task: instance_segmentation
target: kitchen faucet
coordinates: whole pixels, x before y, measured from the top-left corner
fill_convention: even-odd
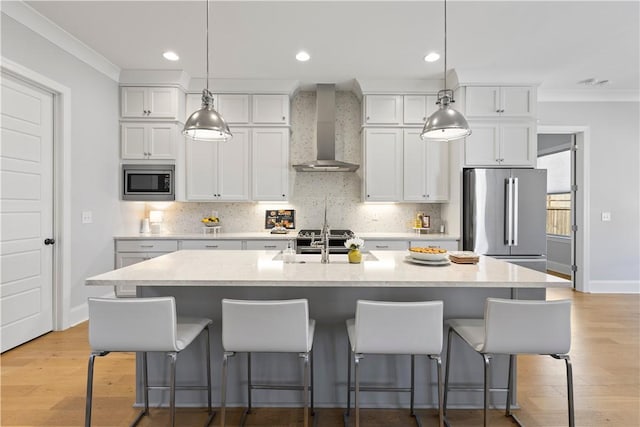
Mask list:
[[[321,248],[321,264],[329,264],[329,245],[330,229],[327,220],[327,211],[326,196],[325,198],[324,216],[324,220],[323,227],[321,233],[321,240],[315,241],[312,234],[312,240],[309,246],[316,248]]]

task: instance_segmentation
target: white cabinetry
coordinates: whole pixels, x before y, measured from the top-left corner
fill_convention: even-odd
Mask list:
[[[121,87],[121,118],[153,118],[171,120],[176,120],[180,119],[179,114],[179,97],[181,94],[177,88],[169,87]]]
[[[403,97],[399,95],[367,95],[364,100],[365,104],[363,124],[368,125],[374,124],[391,125],[398,125],[402,124],[403,116],[402,118]]]
[[[287,242],[283,240],[247,240],[245,243],[245,250],[284,250],[287,246]]]
[[[121,158],[124,159],[173,160],[176,156],[176,143],[178,136],[178,129],[176,123],[168,122],[121,122]]]
[[[510,86],[506,87],[490,86],[470,86],[466,88],[465,111],[467,117],[532,117],[535,113],[535,89],[528,86]]]
[[[402,197],[403,136],[402,129],[388,128],[369,128],[364,130],[364,201],[400,201]]]
[[[404,240],[366,240],[364,248],[366,251],[377,250],[408,250],[408,241]]]
[[[186,140],[187,201],[249,201],[249,130],[245,128],[235,128],[233,132],[234,136],[230,142],[217,142]]]
[[[444,141],[424,141],[420,139],[420,129],[404,129],[404,164],[403,199],[407,201],[428,202],[438,202],[447,201],[449,197],[449,158],[448,143]]]
[[[227,123],[242,124],[249,124],[249,95],[243,94],[220,94],[218,95],[214,95],[214,104],[218,112],[223,116]]]
[[[256,201],[286,201],[289,193],[289,128],[253,128],[251,142],[252,151],[252,199]]]
[[[177,250],[177,241],[173,240],[116,240],[115,267],[116,269],[125,267],[131,265],[172,252]],[[132,297],[136,295],[136,290],[135,286],[117,286],[115,290],[117,297]]]
[[[288,95],[271,95],[261,94],[261,95],[252,95],[252,122],[255,124],[274,124],[285,125],[289,123],[289,99]]]
[[[405,95],[403,98],[403,118],[404,124],[413,125],[423,125],[428,117],[435,112],[438,107],[436,104],[437,100],[437,96],[433,95]]]
[[[487,122],[469,121],[473,133],[465,139],[465,166],[534,166],[536,158],[536,143],[535,124],[529,121],[497,122]]]

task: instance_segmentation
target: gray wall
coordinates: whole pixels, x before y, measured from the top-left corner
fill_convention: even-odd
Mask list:
[[[71,204],[70,211],[70,242],[71,258],[70,285],[71,311],[82,309],[90,292],[84,285],[84,278],[113,269],[113,236],[122,229],[129,210],[138,208],[134,205],[124,206],[119,200],[118,184],[119,156],[118,97],[118,83],[112,80],[4,14],[1,14],[2,56],[70,88],[71,116],[71,186],[64,191],[70,191]],[[93,224],[81,224],[81,213],[85,209],[93,212]],[[104,293],[103,289],[95,292]]]
[[[590,281],[621,281],[638,282],[640,278],[640,168],[639,130],[640,102],[544,102],[538,104],[539,125],[557,125],[588,126],[590,131],[589,162],[583,166],[590,179],[589,200],[589,207],[591,238],[586,244],[590,255]],[[601,215],[604,211],[611,212],[612,218],[611,222],[601,222]]]

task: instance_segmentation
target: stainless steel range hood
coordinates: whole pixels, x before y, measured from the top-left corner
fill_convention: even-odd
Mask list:
[[[335,159],[335,84],[317,84],[317,159],[312,161],[299,164],[293,166],[296,171],[303,172],[355,172],[360,166],[355,164],[339,161]]]

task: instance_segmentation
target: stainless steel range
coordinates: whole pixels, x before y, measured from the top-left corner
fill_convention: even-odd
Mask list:
[[[296,252],[299,254],[321,254],[321,247],[312,247],[311,242],[322,239],[322,233],[321,229],[303,229],[299,231],[296,241]],[[346,240],[354,236],[354,234],[351,230],[345,229],[331,229],[329,233],[329,252],[335,254],[344,254],[348,253],[348,249],[344,245]]]

